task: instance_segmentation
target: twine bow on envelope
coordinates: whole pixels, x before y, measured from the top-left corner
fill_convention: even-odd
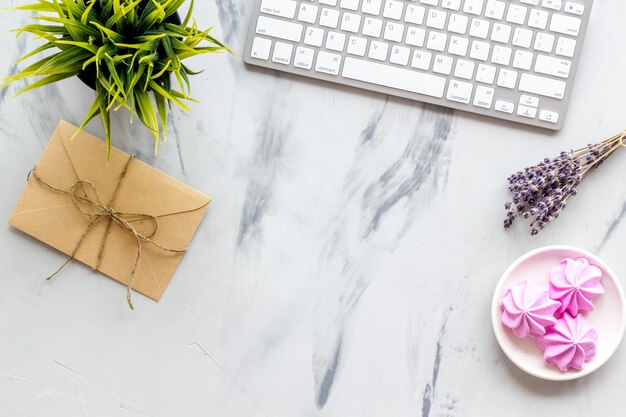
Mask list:
[[[99,270],[106,245],[107,239],[114,224],[131,234],[136,242],[137,252],[127,284],[127,302],[130,308],[134,309],[132,302],[132,291],[135,276],[142,252],[142,244],[148,243],[163,251],[173,253],[185,253],[189,248],[173,248],[161,245],[153,239],[159,228],[159,221],[157,216],[147,213],[137,213],[118,211],[114,207],[119,191],[131,164],[134,160],[134,156],[130,156],[127,161],[120,175],[116,186],[109,202],[105,203],[101,198],[96,187],[92,182],[84,180],[75,181],[66,191],[47,182],[39,176],[36,165],[28,175],[50,190],[67,195],[72,201],[74,205],[82,214],[91,219],[68,258],[62,266],[46,279],[50,280],[55,276],[70,262],[74,259],[85,238],[95,225],[102,220],[107,221],[106,230],[100,245],[97,262],[91,269]],[[151,221],[152,226],[148,233],[139,231],[132,223],[144,220]],[[93,197],[89,197],[88,189],[93,193]]]

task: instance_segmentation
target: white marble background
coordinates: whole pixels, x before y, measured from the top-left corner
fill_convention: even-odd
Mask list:
[[[4,225],[0,227],[0,416],[77,417],[211,416],[215,417],[378,416],[622,416],[626,407],[626,351],[623,345],[607,365],[586,379],[565,383],[546,383],[520,372],[500,353],[489,324],[489,304],[494,286],[505,267],[524,252],[543,245],[563,243],[584,247],[602,256],[625,281],[626,152],[617,155],[591,177],[558,221],[534,239],[522,224],[507,233],[502,228],[507,174],[557,152],[606,137],[626,127],[626,37],[623,30],[626,3],[621,0],[596,0],[567,125],[558,135],[394,98],[246,67],[238,57],[225,55],[197,58],[192,65],[206,71],[192,80],[196,97],[202,101],[190,113],[172,112],[170,140],[155,158],[150,134],[121,113],[114,116],[114,144],[214,197],[214,201],[161,304],[136,295],[134,313],[125,306],[123,286],[75,262],[51,283],[43,279],[63,261],[63,255]],[[60,118],[78,124],[94,96],[76,78],[12,99],[20,84],[0,92],[0,220],[6,220],[48,138]],[[195,2],[200,26],[215,25],[215,33],[241,55],[252,5],[250,0]],[[35,44],[5,32],[28,21],[28,13],[0,12],[0,77],[16,72],[12,62]],[[93,121],[86,130],[102,136],[101,124]]]

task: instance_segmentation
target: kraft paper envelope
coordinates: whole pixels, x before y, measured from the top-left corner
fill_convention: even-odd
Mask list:
[[[210,202],[210,198],[138,160],[134,160],[129,165],[112,208],[120,212],[149,214],[158,217],[158,230],[152,239],[160,245],[170,248],[187,248]],[[129,155],[115,148],[111,148],[111,156],[108,162],[104,142],[84,132],[71,139],[77,128],[62,120],[51,138],[36,167],[37,176],[46,183],[66,191],[79,180],[93,182],[102,202],[109,202],[119,181],[121,173],[128,162]],[[73,252],[91,220],[76,207],[69,195],[49,189],[31,175],[25,189],[8,221],[10,225],[69,255]],[[160,299],[184,253],[170,253],[144,241],[141,250],[141,255],[134,279],[133,289],[157,301]],[[137,254],[137,241],[134,235],[113,222],[104,247],[99,271],[127,286]],[[96,223],[85,236],[74,258],[94,268],[97,263],[98,256],[107,227],[108,219],[104,218]],[[147,220],[132,221],[133,227],[139,231],[152,229],[153,223]],[[83,186],[82,192],[87,196],[94,194]]]

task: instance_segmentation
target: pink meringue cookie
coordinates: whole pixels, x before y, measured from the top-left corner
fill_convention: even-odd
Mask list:
[[[557,322],[554,326],[549,328],[545,335],[537,339],[538,346],[544,350],[544,361],[548,364],[556,366],[564,372],[572,368],[579,370],[584,368],[586,362],[593,358],[596,354],[597,333],[595,329],[591,327],[588,320],[584,315],[580,315],[573,317],[566,312]]]
[[[594,310],[593,299],[603,294],[604,290],[600,281],[602,277],[602,273],[599,267],[589,264],[588,260],[584,258],[580,258],[576,260],[568,258],[562,260],[560,265],[551,269],[550,274],[550,298],[561,301],[561,306],[557,313],[569,312],[573,316],[577,316],[579,311],[588,310]]]
[[[526,280],[508,289],[501,302],[502,315],[501,322],[507,327],[511,328],[515,335],[521,338],[529,336],[534,337],[538,337],[545,334],[547,326],[553,326],[556,322],[555,313],[560,306],[560,302],[550,299],[547,286],[541,286]]]

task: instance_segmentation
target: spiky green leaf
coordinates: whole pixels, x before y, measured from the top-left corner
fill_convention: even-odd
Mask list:
[[[60,81],[78,75],[80,71],[76,71],[72,72],[61,73],[47,76],[31,84],[27,87],[18,92],[15,96],[16,97],[22,94],[40,87]]]

